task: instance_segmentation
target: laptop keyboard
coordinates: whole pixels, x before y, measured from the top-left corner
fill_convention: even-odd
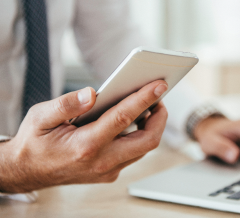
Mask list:
[[[240,181],[236,182],[230,185],[225,187],[210,194],[209,195],[209,196],[214,197],[215,197],[221,194],[222,193],[228,194],[227,198],[226,196],[227,199],[236,200],[240,200],[240,191],[235,192],[233,189],[234,187],[239,186],[240,186]]]

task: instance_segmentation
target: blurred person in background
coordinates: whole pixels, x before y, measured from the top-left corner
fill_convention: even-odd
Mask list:
[[[61,61],[60,48],[62,38],[65,30],[71,26],[74,31],[77,43],[86,63],[90,64],[94,70],[96,77],[103,82],[133,48],[143,45],[151,45],[130,22],[129,15],[128,1],[118,0],[111,1],[105,0],[90,0],[86,1],[42,0],[2,0],[0,4],[1,31],[0,40],[0,132],[1,136],[0,181],[0,189],[2,196],[22,198],[12,193],[24,193],[55,185],[82,183],[111,182],[116,179],[121,169],[136,161],[158,145],[165,125],[167,114],[164,106],[161,102],[152,112],[146,123],[144,128],[124,136],[118,136],[135,118],[158,98],[167,88],[167,84],[162,81],[156,81],[146,86],[138,92],[130,96],[108,111],[97,121],[80,128],[70,125],[67,120],[87,112],[94,104],[96,98],[94,89],[87,88],[61,96],[64,85],[64,74]],[[227,119],[220,111],[209,105],[204,105],[204,101],[187,82],[183,80],[164,100],[169,116],[163,137],[168,144],[176,147],[183,144],[190,138],[199,142],[202,149],[207,155],[214,155],[229,163],[235,163],[239,156],[239,149],[236,143],[240,135],[240,122]],[[30,201],[35,199],[34,193],[24,196]],[[140,103],[144,101],[148,104]]]

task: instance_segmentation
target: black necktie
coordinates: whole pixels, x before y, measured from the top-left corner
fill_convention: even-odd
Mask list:
[[[30,107],[39,102],[46,101],[51,99],[50,69],[49,58],[48,35],[47,23],[46,6],[44,0],[22,0],[23,6],[23,10],[25,18],[26,34],[26,45],[27,63],[25,80],[25,84],[23,94],[22,120],[24,118]]]

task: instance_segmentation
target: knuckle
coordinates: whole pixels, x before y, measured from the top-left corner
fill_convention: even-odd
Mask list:
[[[115,119],[115,125],[118,126],[129,126],[133,120],[133,118],[127,113],[123,111],[118,111]]]
[[[138,103],[140,107],[146,109],[151,106],[151,102],[150,104],[146,99],[141,97],[142,98],[140,98]]]
[[[41,114],[38,112],[40,111],[39,108],[39,104],[35,104],[37,105],[32,106],[29,110],[27,114],[27,118],[30,122],[31,123],[35,125],[39,124],[41,121]]]
[[[79,161],[90,161],[94,160],[97,155],[98,152],[97,151],[94,147],[93,149],[93,146],[88,146],[86,147],[82,148],[84,149],[80,149],[77,153],[77,155],[76,160]]]
[[[110,164],[106,161],[99,161],[95,164],[94,171],[95,173],[99,175],[101,175],[105,174],[112,169],[112,164]]]
[[[61,97],[55,100],[57,101],[54,101],[54,105],[53,106],[55,111],[58,112],[59,112],[64,115],[69,114],[71,111],[72,107],[70,103],[68,98],[66,97]]]
[[[148,145],[149,150],[153,150],[153,149],[157,148],[160,142],[160,137],[161,139],[160,135],[152,134],[153,135],[149,137],[149,147]]]
[[[109,173],[103,176],[102,178],[102,182],[108,183],[112,183],[116,181],[119,175],[119,171],[116,171]]]
[[[73,153],[74,151],[74,157],[76,162],[87,162],[91,164],[91,165],[95,163],[95,162],[99,156],[99,152],[101,151],[102,143],[98,141],[91,137],[93,135],[84,134],[86,135],[81,134],[80,135],[78,131],[75,131],[73,135],[72,133],[70,140],[71,139],[72,146],[71,147]],[[83,144],[80,142],[86,142],[85,144],[83,143]]]

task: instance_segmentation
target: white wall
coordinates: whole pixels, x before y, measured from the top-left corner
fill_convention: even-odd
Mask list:
[[[174,50],[190,51],[199,55],[200,61],[197,67],[193,69],[188,78],[203,94],[210,95],[215,95],[219,93],[219,85],[220,75],[218,70],[220,65],[225,62],[238,64],[240,61],[240,15],[239,11],[240,7],[240,0],[146,0],[129,0],[130,4],[131,18],[134,23],[139,26],[143,34],[157,46]],[[69,66],[78,65],[81,58],[75,44],[71,30],[65,33],[62,47],[64,63]]]
[[[164,47],[164,29],[165,21],[164,16],[165,18],[164,7],[164,1],[160,0],[130,0],[130,4],[131,18],[134,23],[139,26],[139,27],[144,35],[153,42],[153,44]]]

